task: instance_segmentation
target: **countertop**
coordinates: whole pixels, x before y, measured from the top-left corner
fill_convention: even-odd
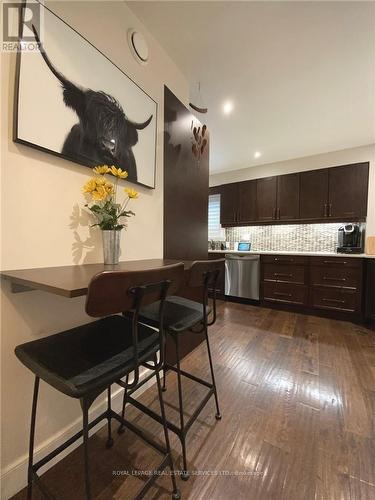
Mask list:
[[[0,275],[2,278],[10,281],[12,286],[11,290],[15,293],[31,290],[41,290],[65,297],[71,298],[86,295],[89,284],[91,280],[97,273],[105,271],[142,271],[151,270],[183,262],[185,271],[188,272],[193,261],[184,261],[173,259],[151,259],[149,260],[125,261],[115,265],[105,265],[102,263],[52,267],[17,270],[1,271]]]
[[[323,252],[319,252],[283,251],[252,251],[243,252],[245,251],[227,250],[208,250],[208,253],[236,254],[273,255],[290,255],[311,256],[334,257],[357,258],[375,258],[375,255],[370,255],[362,253],[360,254],[347,254],[341,253]]]

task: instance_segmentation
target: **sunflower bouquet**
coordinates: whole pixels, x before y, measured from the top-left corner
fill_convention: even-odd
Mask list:
[[[126,195],[124,200],[121,204],[117,200],[119,179],[127,179],[128,173],[120,168],[104,165],[93,168],[95,176],[85,183],[83,187],[83,192],[90,201],[84,205],[92,212],[98,222],[92,226],[98,226],[103,230],[120,230],[126,226],[125,219],[121,223],[120,218],[129,217],[136,215],[133,211],[126,209],[130,200],[138,198],[138,192],[133,189],[125,187],[124,191]],[[112,183],[106,176],[107,174],[116,178]]]

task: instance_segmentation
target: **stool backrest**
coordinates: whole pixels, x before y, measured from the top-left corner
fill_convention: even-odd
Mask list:
[[[89,285],[86,300],[86,310],[87,314],[93,317],[103,317],[128,311],[136,307],[143,306],[157,301],[163,299],[162,295],[166,293],[173,294],[180,288],[184,278],[184,263],[179,263],[171,265],[143,271],[104,271],[94,276]],[[135,304],[135,301],[139,294],[135,293],[137,290],[142,292],[141,304]]]
[[[202,298],[203,326],[205,328],[215,323],[217,315],[216,304],[216,288],[218,280],[221,274],[224,273],[224,269],[225,259],[216,259],[214,260],[194,261],[190,269],[188,283],[187,283],[189,287],[202,287]],[[212,301],[212,316],[209,322],[208,317],[207,308],[210,290],[211,291]]]
[[[225,259],[217,259],[213,260],[194,261],[190,269],[188,282],[188,286],[193,287],[199,287],[207,285],[209,287],[215,286],[220,275],[220,274],[224,272],[224,267]]]

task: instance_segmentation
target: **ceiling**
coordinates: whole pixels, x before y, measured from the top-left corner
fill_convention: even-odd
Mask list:
[[[375,143],[375,2],[282,2],[215,2],[132,1],[127,4],[144,23],[186,76],[196,94],[196,82],[201,81],[203,102],[210,108],[208,114],[199,116],[208,124],[211,135],[210,158],[211,173],[236,169]],[[223,104],[229,98],[235,107],[230,115],[223,115]],[[253,158],[256,151],[262,152],[261,158]]]

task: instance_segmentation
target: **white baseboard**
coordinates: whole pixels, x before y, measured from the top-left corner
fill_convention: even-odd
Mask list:
[[[1,471],[1,500],[7,500],[17,493],[26,486],[27,482],[28,454],[24,454]],[[82,429],[82,419],[79,418],[34,449],[34,462],[37,462],[64,442],[70,437]],[[67,449],[52,460],[45,466],[39,470],[43,473],[70,453],[82,443],[82,439],[79,439]],[[122,401],[123,389],[119,387],[112,395],[112,407],[114,411],[120,411],[122,406]],[[94,405],[90,411],[90,422],[98,416],[106,410],[106,401],[104,400],[96,405]],[[155,384],[155,378],[153,378],[143,385],[137,392],[137,396],[141,394],[148,388]],[[103,420],[89,432],[92,434],[96,432],[106,424],[106,420]],[[146,371],[141,374],[141,378],[147,374]]]

